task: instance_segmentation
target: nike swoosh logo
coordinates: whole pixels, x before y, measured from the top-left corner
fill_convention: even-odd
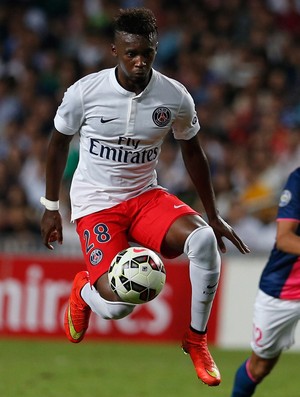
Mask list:
[[[215,378],[218,378],[220,375],[219,371],[216,369],[214,369],[211,371],[207,369],[206,368],[206,372],[211,376]]]
[[[217,282],[213,285],[207,285],[207,288],[210,289],[215,288],[217,286],[218,282]]]
[[[145,251],[145,249],[141,249],[135,248],[132,250],[136,253],[139,253]]]
[[[70,306],[68,306],[68,323],[71,337],[75,340],[79,340],[82,336],[84,332],[84,330],[80,332],[78,332],[76,331],[72,321],[70,310]]]
[[[185,206],[185,204],[180,204],[182,205],[174,205],[174,208],[177,209],[181,207]]]
[[[104,119],[103,118],[102,116],[100,120],[102,124],[103,123],[107,123],[115,120],[119,118]]]

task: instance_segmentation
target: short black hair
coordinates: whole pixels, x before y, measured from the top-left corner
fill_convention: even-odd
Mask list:
[[[142,8],[134,8],[120,9],[119,14],[115,18],[113,22],[113,28],[114,34],[120,32],[124,32],[148,37],[152,35],[158,35],[157,21],[152,11],[146,8],[140,7]]]

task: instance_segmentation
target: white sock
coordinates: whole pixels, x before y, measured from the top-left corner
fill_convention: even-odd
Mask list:
[[[212,228],[207,225],[207,226],[197,228],[189,235],[185,243],[184,250],[188,257],[190,262],[189,267],[190,279],[192,288],[191,311],[191,325],[195,330],[202,331],[206,330],[207,325],[218,284],[220,273],[221,259],[218,251],[217,242]]]
[[[93,312],[101,317],[105,319],[120,319],[128,315],[132,312],[136,305],[130,303],[122,302],[116,302],[108,301],[102,298],[96,288],[88,283],[81,289],[81,295],[83,299],[90,307]]]

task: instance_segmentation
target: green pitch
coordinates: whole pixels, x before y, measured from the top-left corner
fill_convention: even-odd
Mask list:
[[[223,380],[219,387],[213,388],[204,385],[197,379],[189,357],[183,354],[179,346],[175,344],[135,344],[98,342],[87,340],[78,345],[74,345],[66,341],[25,341],[0,339],[0,397],[89,397],[93,396],[106,397],[208,397],[215,396],[229,397],[234,374],[239,363],[247,357],[249,351],[228,351],[210,348],[221,371]],[[300,353],[285,353],[272,374],[260,387],[256,394],[257,397],[299,397],[299,363]]]

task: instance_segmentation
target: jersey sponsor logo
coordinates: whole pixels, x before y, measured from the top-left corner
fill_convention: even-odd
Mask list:
[[[279,207],[283,207],[287,205],[291,200],[292,199],[292,195],[291,191],[287,190],[284,190],[281,195],[280,197],[279,206]]]
[[[101,250],[99,249],[95,249],[91,252],[90,257],[90,261],[91,265],[95,266],[99,264],[103,257],[103,254]]]
[[[131,150],[125,149],[123,145],[114,147],[107,146],[101,143],[99,139],[91,138],[89,151],[92,155],[112,161],[120,163],[126,163],[141,164],[154,161],[157,157],[159,152],[159,147],[156,147],[148,149],[138,150]]]
[[[197,116],[194,116],[192,120],[192,125],[195,125],[196,124],[198,119]]]
[[[105,119],[102,117],[101,116],[100,122],[103,123],[107,123],[115,120],[119,118],[115,118]]]
[[[123,136],[119,136],[118,141],[118,145],[128,146],[131,147],[136,150],[139,146],[141,141],[139,139],[135,139],[128,137]]]
[[[166,107],[159,107],[155,109],[152,115],[153,122],[159,127],[165,127],[170,122],[171,118],[171,111]]]
[[[186,205],[185,204],[181,204],[179,205],[174,205],[174,209],[177,209],[182,207]]]

